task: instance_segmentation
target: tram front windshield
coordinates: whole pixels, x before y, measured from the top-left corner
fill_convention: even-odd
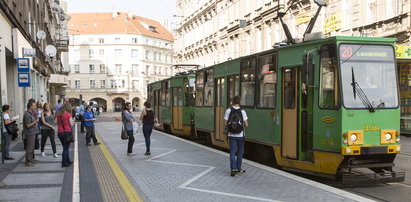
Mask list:
[[[394,55],[394,51],[392,47],[387,45],[374,45],[342,44],[339,48],[340,61],[342,84],[344,106],[347,108],[366,108],[367,102],[371,104],[373,108],[377,109],[390,108],[394,108],[398,107],[397,83],[396,78],[396,73]]]

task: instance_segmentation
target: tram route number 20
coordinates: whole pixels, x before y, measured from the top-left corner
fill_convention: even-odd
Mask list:
[[[353,51],[352,52],[352,47],[342,47],[341,50],[341,57],[343,58],[347,58],[352,57]]]

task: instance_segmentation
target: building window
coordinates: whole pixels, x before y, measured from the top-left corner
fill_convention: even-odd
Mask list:
[[[71,88],[71,84],[72,84],[71,80],[68,80],[68,88]]]
[[[106,88],[106,81],[104,80],[100,80],[100,88]]]
[[[158,69],[157,71],[157,66],[154,66],[154,74],[158,74],[157,73]]]
[[[132,74],[133,76],[137,76],[138,74],[138,65],[137,64],[133,64],[132,67]]]
[[[99,43],[104,43],[104,38],[99,38]]]
[[[149,72],[150,66],[148,65],[146,65],[146,72],[144,73],[149,74]]]
[[[90,88],[95,88],[95,80],[94,79],[90,79]]]
[[[146,45],[149,45],[149,40],[146,40]]]
[[[131,58],[138,58],[138,49],[132,49],[131,52]]]
[[[157,60],[157,52],[154,52],[154,57],[153,58],[156,62]]]
[[[80,80],[75,80],[75,87],[76,89],[80,89]]]
[[[105,72],[106,74],[106,66],[104,64],[100,64],[100,73],[104,74]]]
[[[134,90],[138,89],[138,80],[133,80],[132,83],[132,87]]]
[[[138,41],[137,38],[132,38],[132,43],[137,44]]]
[[[117,87],[116,84],[116,80],[112,79],[111,82],[111,88],[116,88]]]
[[[75,73],[80,73],[80,65],[74,65]]]
[[[114,56],[121,56],[121,49],[115,49],[114,52]]]
[[[277,58],[276,54],[272,54],[260,57],[259,57],[258,80],[258,89],[259,87],[258,96],[258,102],[257,107],[262,108],[275,108],[276,92],[277,70],[276,66],[277,68]]]
[[[147,50],[146,49],[145,55],[145,59],[149,59],[149,54],[151,53]]]
[[[118,43],[120,42],[120,38],[115,38],[115,42]]]
[[[162,55],[163,54],[159,53],[159,61],[162,61]]]
[[[250,58],[252,59],[247,59],[242,61],[241,64],[241,68],[240,72],[241,76],[241,86],[240,90],[241,96],[241,104],[244,106],[254,106],[255,90],[255,80],[256,62],[256,58]]]
[[[100,49],[99,51],[99,55],[104,55],[104,49]]]
[[[95,73],[95,65],[94,64],[90,64],[89,67],[89,73]]]
[[[89,49],[89,57],[94,57],[94,50],[93,49]]]
[[[89,38],[88,41],[89,39],[89,43],[93,43],[94,42],[94,38]]]
[[[115,70],[117,75],[122,75],[122,65],[120,64],[116,64],[115,66]]]
[[[122,80],[122,88],[125,88],[125,80]]]

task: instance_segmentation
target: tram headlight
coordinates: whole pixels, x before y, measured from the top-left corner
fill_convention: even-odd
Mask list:
[[[392,139],[392,134],[390,133],[386,133],[385,136],[384,136],[386,141],[391,141]]]
[[[350,135],[350,141],[354,143],[355,142],[356,142],[358,138],[357,134],[353,133]]]
[[[398,151],[398,153],[401,149],[401,147],[399,145],[397,148],[396,146],[396,151]]]

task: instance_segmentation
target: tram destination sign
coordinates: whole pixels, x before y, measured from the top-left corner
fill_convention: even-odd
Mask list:
[[[344,44],[340,46],[339,51],[341,61],[348,60],[369,60],[373,61],[378,60],[378,61],[385,60],[393,61],[394,57],[394,52],[392,47],[391,46],[379,45],[358,45],[348,44]]]

